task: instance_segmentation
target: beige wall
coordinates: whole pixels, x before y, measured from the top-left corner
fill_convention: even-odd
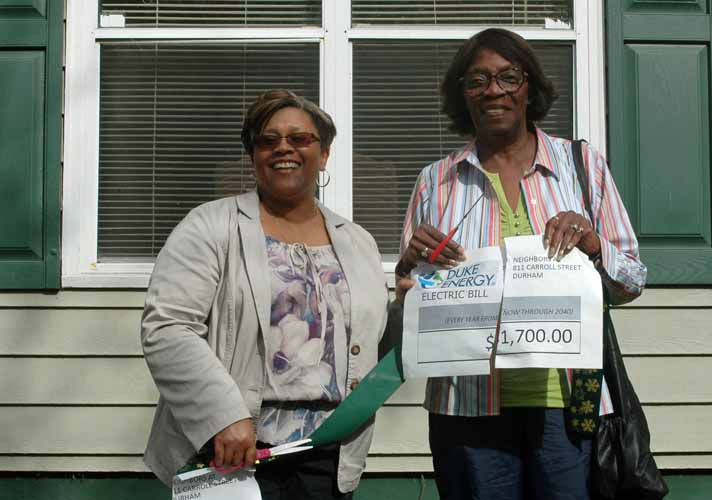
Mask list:
[[[0,293],[0,471],[144,471],[141,457],[157,395],[142,358],[138,337],[143,292],[63,291],[58,294]],[[650,289],[634,304],[614,311],[614,319],[626,361],[648,417],[659,465],[668,468],[712,468],[712,325],[712,290],[690,289]],[[368,471],[428,471],[432,469],[428,454],[426,413],[420,408],[423,392],[422,380],[406,383],[379,412],[376,434],[368,464]]]

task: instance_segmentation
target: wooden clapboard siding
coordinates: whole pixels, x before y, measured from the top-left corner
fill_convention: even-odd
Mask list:
[[[36,293],[0,293],[0,308],[60,308],[64,309],[71,308],[128,308],[141,309],[144,303],[145,295],[144,291],[85,290],[74,290],[57,293],[40,294]]]
[[[143,358],[132,358],[114,357],[110,358],[10,358],[0,361],[0,404],[43,405],[154,405],[159,397]]]
[[[52,406],[52,407],[20,406],[3,408],[0,414],[0,429],[13,429],[13,432],[0,434],[0,453],[44,454],[67,454],[71,455],[94,454],[130,454],[137,455],[143,452],[150,427],[154,408],[141,406],[133,407]]]
[[[59,293],[48,293],[44,294],[30,292],[0,293],[0,308],[143,308],[145,293],[141,291],[93,290],[66,290]],[[634,301],[621,307],[626,308],[669,308],[673,307],[698,308],[712,308],[712,288],[664,288],[646,289],[641,296]]]
[[[147,471],[141,460],[157,394],[141,355],[138,333],[144,293],[132,291],[63,291],[56,294],[22,293],[0,293],[0,428],[14,430],[0,434],[0,471]],[[704,424],[712,420],[712,386],[707,379],[712,370],[712,289],[655,289],[646,291],[640,299],[613,312],[627,364],[649,418],[659,465],[673,469],[712,469],[712,432]],[[379,412],[376,433],[367,470],[373,472],[419,472],[432,470],[427,444],[426,412],[421,408],[425,382],[416,380],[407,382]]]
[[[708,288],[704,289],[657,288],[643,290],[643,294],[634,301],[621,307],[627,308],[712,308],[712,289]]]
[[[663,356],[665,357],[628,357],[625,362],[631,378],[641,401],[645,404],[672,403],[676,404],[693,403],[699,403],[703,404],[712,402],[712,384],[709,379],[712,369],[712,356],[695,358],[685,357]],[[388,400],[387,404],[394,405],[416,405],[422,403],[425,387],[425,380],[409,380]]]
[[[149,472],[140,455],[121,456],[5,456],[0,455],[0,471],[33,472]],[[432,462],[429,455],[382,455],[370,454],[367,464],[366,472],[378,473],[432,472]],[[671,469],[701,469],[712,470],[712,453],[708,454],[682,455],[674,455],[656,454],[656,462],[660,468]]]
[[[432,460],[429,455],[394,455],[390,456],[376,455],[371,454],[368,459],[366,471],[374,473],[402,473],[403,471],[414,472],[433,472]],[[708,454],[682,455],[672,455],[656,453],[656,462],[659,468],[666,469],[670,472],[673,470],[687,469],[706,470],[712,470],[712,453]]]
[[[712,355],[712,309],[643,309],[623,308],[613,311],[612,315],[622,352],[626,355]]]
[[[0,428],[14,430],[0,435],[0,454],[17,453],[21,454],[116,455],[137,455],[143,452],[154,409],[150,406],[13,406],[3,408],[0,414]],[[647,406],[645,410],[653,437],[652,444],[653,451],[664,453],[706,453],[712,450],[712,427],[708,426],[712,418],[712,405],[659,406]],[[426,411],[420,407],[410,406],[384,407],[378,412],[374,442],[370,452],[381,455],[423,455],[428,453]],[[682,419],[686,425],[678,425]]]
[[[143,358],[73,358],[5,358],[0,365],[0,405],[74,405],[89,404],[98,405],[155,404],[158,395]],[[712,371],[712,357],[693,358],[665,356],[661,357],[637,357],[627,358],[626,363],[641,400],[645,404],[671,403],[676,404],[698,403],[703,404],[712,401],[712,384],[707,380]],[[425,385],[424,379],[407,381],[388,401],[386,405],[400,405],[417,406],[422,403]]]
[[[0,455],[0,471],[30,472],[149,472],[140,455],[120,456],[52,456],[42,455],[6,456]]]
[[[7,355],[36,356],[80,356],[103,355],[123,356],[132,355],[137,356],[142,354],[139,337],[141,309],[81,309],[71,308],[65,309],[25,308],[23,309],[0,309],[0,352]]]
[[[112,355],[121,356],[141,354],[139,339],[140,309],[57,309],[33,308],[19,309],[0,309],[0,352],[12,355]],[[627,355],[712,355],[712,311],[708,309],[654,309],[629,307],[613,310],[613,316],[622,350]]]
[[[44,471],[61,472],[74,472],[78,471],[87,472],[149,472],[140,455],[122,456],[101,456],[97,455],[85,456],[0,456],[0,470],[6,471],[8,470],[20,472],[40,472]],[[417,455],[393,456],[373,455],[369,457],[366,472],[392,473],[415,472],[432,472],[432,463],[429,455]],[[700,467],[706,467],[702,461]],[[707,463],[712,463],[712,457]]]
[[[708,426],[712,418],[712,406],[707,405],[674,406],[646,406],[645,411],[652,434],[652,450],[657,453],[705,453],[712,449],[712,427]],[[410,407],[391,407],[382,409],[378,416],[374,441],[370,452],[380,454],[406,454],[411,453],[428,454],[426,412],[422,408]],[[686,425],[678,425],[683,417]]]

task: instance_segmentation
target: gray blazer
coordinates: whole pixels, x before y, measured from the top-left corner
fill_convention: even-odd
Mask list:
[[[170,486],[174,473],[213,436],[228,425],[238,420],[259,415],[266,375],[264,332],[270,331],[271,292],[264,234],[260,221],[257,193],[251,192],[207,203],[193,209],[173,231],[157,258],[147,294],[142,321],[141,336],[144,355],[160,395],[144,459],[149,468],[166,484]],[[335,252],[344,272],[351,296],[351,336],[348,348],[347,394],[377,362],[378,344],[386,326],[388,291],[379,253],[372,235],[319,204]],[[342,493],[355,490],[363,470],[373,431],[373,419],[340,445],[338,485]]]

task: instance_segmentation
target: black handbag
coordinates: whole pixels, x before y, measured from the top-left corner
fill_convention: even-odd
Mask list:
[[[653,500],[662,499],[668,492],[668,488],[657,466],[650,450],[650,433],[644,412],[627,373],[617,340],[609,309],[604,310],[603,327],[603,372],[612,400],[614,413],[600,417],[597,429],[593,436],[591,456],[591,495],[594,500]],[[582,152],[581,141],[574,141],[572,146],[578,181],[582,190],[584,202],[592,221],[593,217],[589,198],[588,179],[585,173]]]
[[[604,311],[603,351],[603,371],[613,404],[614,414],[601,416],[597,431],[593,438],[591,456],[591,483],[593,498],[623,500],[653,500],[662,499],[668,492],[668,488],[658,469],[650,449],[650,433],[642,407],[627,374],[609,311]]]

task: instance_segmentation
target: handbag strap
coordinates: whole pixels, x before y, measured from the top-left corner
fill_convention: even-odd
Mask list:
[[[587,141],[579,139],[572,142],[572,151],[577,180],[582,192],[582,196],[586,210],[590,218],[592,224],[594,223],[593,212],[590,199],[588,177],[586,173],[584,165],[582,145]]]
[[[602,384],[602,370],[573,369],[572,374],[572,389],[570,405],[567,412],[567,418],[570,431],[585,436],[592,436],[596,431],[599,421],[599,412]],[[575,140],[572,144],[572,150],[577,180],[581,190],[584,204],[592,224],[594,220],[590,200],[588,178],[584,166],[582,144],[587,141]],[[604,318],[604,330],[606,327],[606,320],[611,318]],[[606,307],[604,314],[608,312]]]

